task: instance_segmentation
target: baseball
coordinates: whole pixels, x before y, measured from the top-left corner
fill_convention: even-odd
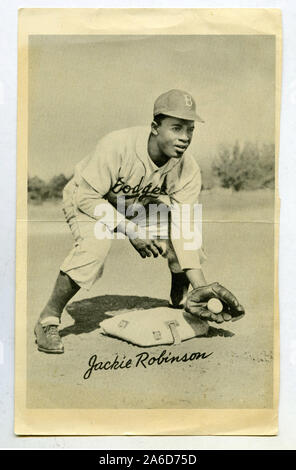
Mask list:
[[[223,309],[223,305],[219,299],[215,298],[212,298],[208,301],[207,306],[208,310],[209,310],[213,313],[217,314],[220,313]]]

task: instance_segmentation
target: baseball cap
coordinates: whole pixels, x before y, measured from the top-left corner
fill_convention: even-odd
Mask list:
[[[182,119],[191,120],[195,120],[203,123],[204,121],[196,112],[196,104],[194,99],[188,92],[177,89],[172,89],[167,92],[160,95],[155,101],[154,106],[153,115],[163,114],[168,116],[175,117]]]

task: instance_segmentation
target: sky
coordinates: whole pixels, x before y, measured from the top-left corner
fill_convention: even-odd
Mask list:
[[[75,164],[93,150],[99,138],[111,131],[132,126],[150,125],[154,101],[162,93],[173,88],[179,88],[192,94],[196,101],[198,114],[206,121],[198,125],[190,148],[201,168],[210,166],[220,146],[233,144],[237,139],[241,144],[245,142],[270,143],[274,141],[275,79],[275,67],[274,38],[270,36],[249,35],[141,36],[53,36],[45,35],[30,37],[29,57],[29,176],[37,175],[46,180],[57,174],[72,175]]]

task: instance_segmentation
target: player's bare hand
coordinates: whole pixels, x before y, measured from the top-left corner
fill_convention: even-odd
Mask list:
[[[188,295],[186,305],[186,310],[202,319],[212,321],[217,323],[221,323],[225,321],[235,321],[243,317],[245,313],[244,307],[239,302],[235,296],[227,289],[218,283],[216,281],[215,283],[193,289]],[[220,304],[222,308],[215,309]],[[212,302],[213,308],[210,307]]]
[[[155,240],[146,239],[138,238],[129,238],[130,242],[133,246],[138,252],[142,258],[151,257],[152,255],[156,258],[159,254],[162,254],[163,250],[160,244]]]

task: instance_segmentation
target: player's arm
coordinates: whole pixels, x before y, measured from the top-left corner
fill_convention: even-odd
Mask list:
[[[154,256],[155,257],[162,253],[162,248],[156,241],[145,239],[145,235],[136,224],[130,221],[98,193],[93,187],[88,184],[86,180],[82,179],[77,191],[77,207],[84,213],[106,225],[109,228],[110,232],[120,232],[127,236],[133,246],[143,258]]]
[[[76,195],[76,202],[79,209],[84,213],[96,220],[100,220],[103,223],[112,231],[125,216],[118,211],[105,198],[118,176],[121,164],[121,157],[117,149],[116,141],[114,142],[113,134],[109,134],[101,139],[87,164],[81,172],[81,176]]]
[[[155,241],[145,239],[145,234],[143,234],[136,224],[126,219],[124,214],[120,212],[104,198],[108,193],[118,178],[120,169],[123,164],[118,148],[120,148],[120,142],[116,142],[116,136],[110,134],[100,141],[94,153],[81,174],[82,178],[77,191],[76,199],[78,207],[84,213],[106,225],[111,232],[121,232],[129,238],[133,246],[143,258],[153,256],[157,256],[163,252],[161,248]]]
[[[194,289],[199,287],[204,286],[207,284],[202,268],[192,268],[188,269],[184,269],[185,272],[188,279],[190,283]]]
[[[119,177],[120,169],[123,164],[121,157],[120,150],[122,143],[118,140],[118,136],[111,133],[101,139],[87,164],[81,172],[81,178],[76,195],[76,200],[78,207],[82,212],[106,225],[112,233],[120,223],[126,221],[124,214],[117,210],[106,198],[106,196]]]
[[[95,220],[99,220],[108,227],[111,232],[113,231],[120,221],[124,219],[124,215],[117,211],[118,210],[114,207],[96,190],[82,177],[77,190],[76,197],[77,206],[79,210]]]
[[[198,212],[196,210],[201,187],[201,176],[199,166],[193,161],[191,166],[187,165],[185,171],[186,175],[183,174],[180,176],[179,189],[170,195],[172,211],[172,228],[182,235],[184,226],[182,224],[187,224],[187,228],[194,234],[196,229],[195,218]],[[176,239],[172,237],[172,241],[177,257],[182,269],[186,274],[193,288],[196,288],[207,284],[201,265],[204,254],[201,246],[197,248],[188,249],[188,240],[184,238]],[[186,213],[189,217],[180,216],[174,217],[174,211],[177,211],[177,214],[183,214],[182,208],[186,206]]]
[[[243,317],[245,313],[244,307],[239,302],[235,296],[227,289],[223,286],[216,282],[208,285],[201,267],[191,269],[190,266],[187,270],[185,264],[185,271],[188,278],[194,289],[188,295],[186,305],[186,310],[202,319],[220,323],[224,321],[232,321],[237,320]],[[182,204],[188,204],[193,205],[197,203],[199,193],[201,186],[201,180],[198,170],[186,183],[180,191],[173,195],[172,199],[175,203]],[[208,302],[213,298],[221,301],[222,309],[220,312],[215,312],[208,308]],[[184,257],[185,263],[187,258],[182,251],[183,244],[178,242],[175,248],[177,256]],[[177,254],[176,247],[178,251]]]

